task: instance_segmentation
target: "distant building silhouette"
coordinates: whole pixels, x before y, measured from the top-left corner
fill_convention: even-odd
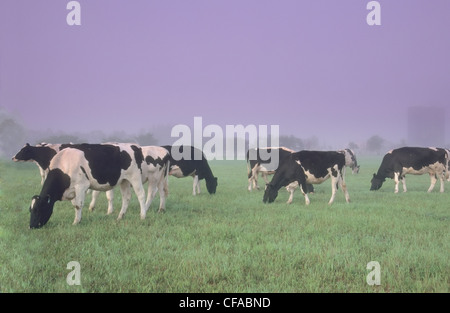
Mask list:
[[[422,146],[426,147],[430,146],[441,147],[445,146],[445,117],[446,115],[445,108],[441,107],[435,107],[415,106],[408,109],[407,123],[408,131],[408,146]]]

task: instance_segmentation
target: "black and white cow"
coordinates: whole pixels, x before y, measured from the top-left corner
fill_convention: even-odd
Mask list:
[[[266,184],[269,183],[267,176],[274,174],[278,167],[280,162],[294,151],[285,147],[268,147],[264,148],[257,148],[249,149],[246,155],[248,178],[249,185],[248,186],[248,191],[252,191],[254,188],[259,190],[258,181],[258,176],[260,173]],[[276,152],[275,160],[272,159],[272,157]]]
[[[54,144],[42,143],[35,146],[31,146],[28,142],[12,159],[13,161],[18,162],[34,162],[38,167],[40,172],[41,178],[41,185],[43,185],[45,179],[48,173],[48,169],[50,164],[51,159],[60,151],[61,144]]]
[[[353,150],[347,148],[347,149],[342,150],[338,150],[337,152],[343,154],[345,158],[345,166],[342,170],[342,179],[345,180],[345,176],[346,168],[348,167],[352,170],[352,174],[358,174],[360,169],[360,167],[357,162],[356,156]],[[299,185],[298,182],[294,182],[285,187],[290,194],[290,196],[287,202],[289,204],[291,204],[293,200],[293,196],[296,188],[300,186]],[[309,185],[308,187],[308,191],[310,189]]]
[[[214,177],[213,173],[203,152],[200,150],[191,146],[173,146],[167,145],[162,147],[168,150],[170,154],[170,169],[169,174],[175,177],[180,178],[190,176],[194,178],[193,185],[193,195],[200,193],[200,180],[205,179],[207,189],[210,194],[215,194],[217,189],[218,181],[217,177]]]
[[[447,171],[445,173],[445,177],[450,183],[450,149],[445,149],[447,157],[448,162],[447,167]]]
[[[165,148],[157,146],[141,146],[144,159],[141,167],[142,169],[142,183],[144,184],[148,182],[148,188],[145,206],[149,208],[158,190],[159,191],[160,199],[160,203],[158,212],[162,212],[165,211],[165,204],[168,193],[168,185],[167,181],[170,162],[170,157],[169,153]],[[106,196],[108,201],[107,215],[112,214],[113,210],[113,190],[111,190],[106,192]],[[93,190],[92,195],[92,199],[89,206],[89,210],[93,211],[100,191]]]
[[[345,156],[345,166],[350,168],[352,170],[352,174],[358,174],[360,169],[360,167],[358,164],[355,153],[354,152],[352,149],[347,148],[343,150],[339,150],[336,152],[343,153]],[[345,173],[345,169],[344,167],[344,171]]]
[[[301,191],[305,198],[306,205],[311,204],[307,194],[307,184],[319,184],[330,178],[331,178],[332,195],[328,203],[332,204],[334,200],[337,188],[339,184],[343,191],[347,202],[351,202],[344,179],[343,174],[343,170],[345,166],[345,154],[334,151],[306,151],[306,150],[293,153],[281,163],[278,169],[274,175],[270,183],[266,185],[266,189],[264,194],[263,201],[271,203],[276,199],[279,189],[288,185],[294,182],[298,183]]]
[[[421,175],[427,173],[430,175],[431,183],[428,192],[432,192],[438,178],[440,181],[440,192],[444,192],[444,177],[448,177],[448,154],[446,150],[441,148],[403,147],[388,152],[384,157],[377,173],[372,175],[371,186],[370,190],[379,190],[386,178],[394,179],[395,183],[394,193],[398,193],[399,180],[403,185],[403,192],[407,191],[405,179],[405,174]]]
[[[122,218],[126,211],[131,197],[131,185],[137,196],[140,206],[140,218],[145,219],[147,208],[145,204],[145,192],[143,188],[141,170],[144,159],[142,150],[139,146],[132,144],[80,144],[78,145],[68,145],[54,156],[50,162],[49,171],[39,195],[33,197],[30,208],[30,228],[39,228],[45,225],[51,216],[56,201],[71,200],[75,210],[74,224],[80,223],[81,214],[86,192],[89,188],[94,190],[107,191],[119,185],[122,195],[122,207],[118,219]]]

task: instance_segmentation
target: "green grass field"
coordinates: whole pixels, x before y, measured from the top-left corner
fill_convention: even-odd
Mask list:
[[[0,292],[274,292],[448,292],[450,275],[449,251],[450,201],[450,184],[446,183],[446,193],[439,194],[439,184],[431,194],[426,192],[429,186],[429,176],[407,176],[408,193],[393,194],[393,181],[388,180],[378,192],[370,192],[370,178],[381,162],[381,158],[360,158],[361,174],[353,175],[348,170],[346,179],[352,203],[347,204],[340,189],[333,205],[327,206],[331,190],[329,181],[315,187],[317,192],[310,196],[311,205],[305,206],[301,193],[297,191],[292,204],[287,206],[288,193],[283,189],[273,204],[262,203],[263,191],[247,192],[246,165],[244,161],[211,161],[211,168],[220,181],[216,195],[208,195],[203,181],[202,194],[192,197],[192,178],[177,179],[170,176],[166,214],[156,214],[159,201],[158,195],[143,222],[139,217],[139,208],[135,195],[124,220],[116,222],[121,203],[120,192],[116,192],[114,215],[106,215],[106,198],[101,196],[95,212],[89,212],[85,203],[81,224],[72,227],[74,212],[70,202],[58,202],[51,218],[46,226],[37,230],[29,230],[29,207],[32,196],[40,192],[40,179],[37,167],[33,164],[16,164],[11,161],[0,161]],[[370,261],[379,261],[381,284],[372,286],[367,284],[366,277],[370,272],[366,267]],[[81,285],[67,285],[66,278],[71,271],[66,265],[73,260],[80,263]]]

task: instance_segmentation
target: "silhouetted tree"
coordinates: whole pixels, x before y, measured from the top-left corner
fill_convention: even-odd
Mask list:
[[[0,156],[5,157],[9,157],[16,153],[24,144],[25,132],[24,128],[14,119],[4,114],[0,114]]]
[[[374,135],[367,140],[367,149],[369,152],[373,152],[379,154],[381,149],[382,148],[385,141],[384,139],[377,135]]]
[[[156,145],[158,144],[158,140],[156,139],[152,133],[148,132],[144,133],[140,133],[136,138],[137,143],[141,145],[142,146]]]
[[[299,151],[303,149],[305,145],[302,139],[294,136],[292,135],[288,136],[284,135],[281,135],[279,138],[279,142],[280,146],[283,146],[287,148],[291,149],[295,151]]]

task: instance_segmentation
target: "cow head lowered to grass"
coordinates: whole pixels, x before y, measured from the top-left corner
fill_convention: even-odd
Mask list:
[[[53,208],[56,201],[61,200],[64,192],[70,185],[70,177],[59,169],[55,169],[50,171],[45,181],[42,189],[40,195],[33,196],[30,208],[30,228],[39,228],[45,225],[50,218],[53,212]]]
[[[64,146],[60,152],[55,155],[50,164],[50,170],[39,195],[32,198],[30,209],[30,228],[39,228],[45,225],[50,218],[56,201],[71,200],[75,210],[75,218],[73,224],[79,223],[81,219],[81,213],[86,192],[89,188],[94,190],[107,191],[119,185],[122,195],[122,207],[118,219],[122,218],[126,211],[131,195],[131,184],[136,194],[141,208],[141,219],[145,218],[148,207],[145,202],[145,192],[142,185],[141,168],[143,157],[141,147],[131,144],[87,144],[73,145],[69,144]]]

